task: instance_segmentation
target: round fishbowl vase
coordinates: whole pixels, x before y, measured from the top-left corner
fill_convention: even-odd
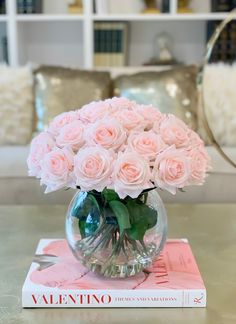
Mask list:
[[[135,275],[151,265],[155,258],[159,255],[163,248],[166,240],[167,230],[167,217],[165,207],[156,189],[142,194],[137,198],[133,199],[128,197],[119,201],[113,200],[110,192],[108,196],[95,191],[89,192],[78,191],[73,198],[68,209],[66,219],[66,237],[69,245],[75,257],[85,266],[92,271],[106,277],[115,278],[123,278]]]

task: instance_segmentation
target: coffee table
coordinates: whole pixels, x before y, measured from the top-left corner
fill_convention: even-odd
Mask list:
[[[22,324],[29,323],[50,323],[91,324],[96,323],[111,324],[116,323],[169,324],[183,323],[200,324],[204,323],[215,324],[236,324],[236,205],[206,205],[167,205],[169,224],[169,238],[188,238],[196,258],[207,289],[207,308],[184,308],[150,308],[124,309],[118,308],[94,309],[21,309],[21,289],[37,245],[40,238],[64,238],[64,217],[66,210],[66,206],[0,206],[0,323]]]

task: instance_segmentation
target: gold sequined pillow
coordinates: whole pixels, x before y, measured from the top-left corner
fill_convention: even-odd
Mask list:
[[[159,108],[161,112],[174,114],[180,118],[189,125],[192,129],[197,130],[197,107],[198,97],[197,93],[196,80],[198,69],[194,66],[185,66],[162,71],[148,72],[141,72],[131,75],[123,75],[116,78],[114,82],[114,95],[118,96],[122,96],[135,101],[141,104],[151,104]]]
[[[110,74],[107,72],[102,72],[86,71],[60,67],[48,66],[40,66],[35,72],[35,94],[36,116],[36,131],[42,131],[54,117],[62,112],[78,108],[94,100],[99,100],[107,98],[110,96],[110,89],[111,83]]]
[[[2,65],[0,68],[0,145],[24,145],[31,141],[33,120],[33,79],[30,67],[12,68]]]

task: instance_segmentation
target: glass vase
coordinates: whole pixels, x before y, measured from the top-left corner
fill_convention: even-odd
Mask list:
[[[69,245],[75,257],[90,270],[106,277],[117,278],[123,278],[135,275],[151,265],[153,261],[160,253],[166,241],[167,229],[167,217],[165,207],[156,189],[143,193],[137,198],[133,199],[129,197],[121,200],[114,191],[106,189],[101,194],[95,191],[89,192],[78,191],[73,198],[68,209],[66,219],[66,237]]]

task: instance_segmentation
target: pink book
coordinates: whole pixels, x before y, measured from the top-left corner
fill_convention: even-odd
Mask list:
[[[37,248],[35,259],[31,266],[22,289],[22,306],[26,308],[33,307],[128,307],[206,307],[206,290],[195,260],[188,242],[186,239],[168,240],[163,251],[152,267],[147,269],[136,276],[124,279],[115,279],[103,278],[88,270],[75,259],[70,251],[66,241],[61,239],[54,240],[50,239],[41,239]]]

